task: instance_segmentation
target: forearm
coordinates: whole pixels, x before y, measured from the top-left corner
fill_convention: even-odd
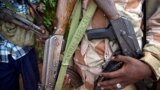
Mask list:
[[[159,79],[160,77],[160,21],[159,23],[160,18],[159,13],[160,15],[160,9],[155,13],[154,14],[148,21],[147,24],[149,28],[149,30],[147,32],[147,39],[148,43],[145,45],[144,50],[144,54],[145,56],[140,60],[142,60],[148,64],[152,69],[152,70],[154,73],[157,79]]]

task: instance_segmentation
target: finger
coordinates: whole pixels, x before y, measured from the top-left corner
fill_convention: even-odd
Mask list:
[[[70,84],[72,79],[71,78],[69,74],[67,74],[67,84]]]
[[[68,84],[69,80],[69,74],[67,74],[65,75],[64,84]]]
[[[70,77],[67,83],[70,84],[71,82],[71,80]]]
[[[119,55],[115,56],[112,56],[112,60],[120,62],[129,63],[130,63],[131,59],[130,61],[131,58],[127,56]]]
[[[110,84],[106,85],[108,84],[104,85],[106,84],[102,85],[98,85],[101,86],[99,87],[105,90],[119,90],[123,89],[127,86],[129,85],[128,81],[124,80],[118,80],[114,79],[113,82],[115,83]],[[120,85],[119,89],[117,85],[119,83]]]
[[[40,37],[38,38],[39,42],[42,42],[44,40]]]
[[[103,81],[98,83],[98,86],[104,87],[105,86],[109,86],[107,87],[112,86],[113,86],[118,83],[121,82],[123,82],[123,78],[119,77],[119,78],[112,79]]]
[[[121,88],[117,88],[117,87],[116,83],[115,85],[107,86],[100,87],[101,89],[102,90],[121,90],[125,88],[125,87],[129,85],[126,83],[119,83],[121,84]]]
[[[115,78],[120,77],[124,75],[125,75],[125,70],[122,68],[115,71],[111,72],[102,72],[100,75],[106,78]]]

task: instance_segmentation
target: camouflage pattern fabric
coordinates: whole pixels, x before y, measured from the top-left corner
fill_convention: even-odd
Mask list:
[[[74,60],[75,66],[78,72],[81,76],[83,80],[84,84],[84,85],[75,90],[93,90],[94,82],[94,81],[98,75],[102,70],[102,68],[101,70],[103,64],[108,62],[109,61],[113,51],[117,50],[119,48],[116,42],[112,41],[110,41],[107,39],[105,39],[89,41],[88,40],[86,36],[85,35],[75,53]],[[141,40],[143,36],[143,34],[141,28],[141,22],[143,17],[142,10],[142,6],[143,0],[114,0],[116,7],[119,12],[120,15],[125,16],[132,22],[134,29],[136,33],[137,38],[139,42],[139,45],[142,46],[142,42]],[[107,27],[109,23],[109,22],[103,11],[97,8],[96,12],[88,29],[96,28],[100,28]],[[129,85],[128,87],[123,90],[136,90],[134,85]],[[86,9],[84,9],[83,12],[84,15]],[[110,44],[111,46],[108,45]],[[82,3],[84,4],[86,3]],[[86,5],[82,5],[84,6]]]

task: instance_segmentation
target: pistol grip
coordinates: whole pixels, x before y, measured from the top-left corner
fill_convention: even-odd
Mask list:
[[[90,40],[90,41],[94,39],[106,39],[106,38],[110,40],[111,40],[111,41],[116,39],[112,29],[112,27],[108,27],[110,28],[101,28],[91,29],[86,31],[87,33],[88,40]]]

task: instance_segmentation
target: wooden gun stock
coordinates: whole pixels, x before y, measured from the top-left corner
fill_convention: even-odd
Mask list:
[[[104,11],[107,17],[111,20],[113,20],[119,18],[119,15],[114,3],[113,0],[93,0],[97,3],[98,7],[99,7]]]
[[[69,21],[69,19],[73,10],[73,8],[76,2],[76,0],[59,0],[58,2],[57,15],[56,13],[57,17],[57,21],[58,21],[57,25],[57,29],[55,33],[55,34],[62,35],[64,34]]]

